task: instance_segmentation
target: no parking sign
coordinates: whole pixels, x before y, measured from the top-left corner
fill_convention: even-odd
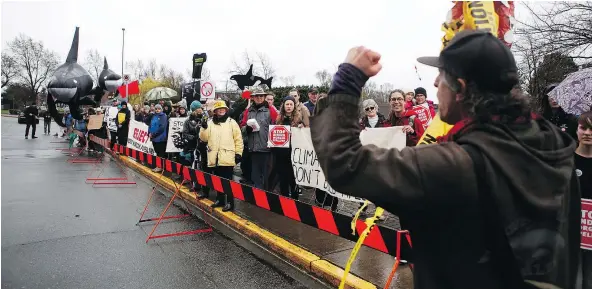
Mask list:
[[[201,84],[200,91],[200,101],[206,101],[210,99],[215,99],[215,87],[214,82],[210,81],[206,81]]]
[[[290,144],[290,126],[284,125],[270,125],[269,131],[268,142],[268,146],[270,147],[285,148],[289,148]]]

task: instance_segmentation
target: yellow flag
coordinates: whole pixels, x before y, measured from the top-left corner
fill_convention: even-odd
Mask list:
[[[419,140],[418,145],[436,143],[438,137],[446,135],[450,130],[453,126],[442,121],[440,117],[439,112],[435,117],[430,123],[428,127],[423,135]]]

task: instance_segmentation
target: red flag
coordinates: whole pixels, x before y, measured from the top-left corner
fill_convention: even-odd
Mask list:
[[[122,98],[124,98],[128,96],[128,95],[139,94],[140,92],[139,86],[139,82],[137,80],[127,84],[127,94],[126,91],[126,85],[123,85],[118,88],[119,93]]]

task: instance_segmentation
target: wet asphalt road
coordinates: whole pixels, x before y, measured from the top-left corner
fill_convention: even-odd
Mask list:
[[[136,188],[94,188],[84,181],[94,167],[89,164],[72,164],[65,161],[69,158],[56,149],[67,145],[49,142],[60,140],[43,134],[43,125],[37,126],[37,139],[24,140],[24,125],[17,124],[16,118],[1,117],[1,204],[2,288],[242,288],[305,288],[302,284],[279,272],[217,232],[153,240],[145,245],[145,240],[151,229],[151,225],[135,226],[150,194],[151,185],[139,180]],[[163,222],[156,231],[160,234],[203,228],[207,225],[193,217],[182,221]],[[157,193],[147,213],[148,217],[153,217],[160,213],[169,199]],[[119,170],[114,162],[108,162],[103,177],[119,176]],[[176,207],[171,209],[169,214],[181,213]],[[54,134],[57,127],[53,122]]]

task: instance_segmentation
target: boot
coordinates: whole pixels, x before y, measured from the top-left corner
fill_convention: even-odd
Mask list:
[[[211,205],[212,208],[221,207],[225,206],[224,205],[224,194],[218,192],[216,197],[216,201]]]
[[[222,211],[224,212],[231,211],[235,208],[234,207],[232,204],[228,203],[223,207]]]
[[[198,199],[202,199],[210,197],[209,196],[209,192],[210,188],[208,187],[203,186],[202,188],[201,186],[201,190],[198,195]]]
[[[228,194],[224,194],[225,196],[226,204],[222,210],[223,212],[232,211],[234,208],[234,198],[231,192],[226,193]]]

